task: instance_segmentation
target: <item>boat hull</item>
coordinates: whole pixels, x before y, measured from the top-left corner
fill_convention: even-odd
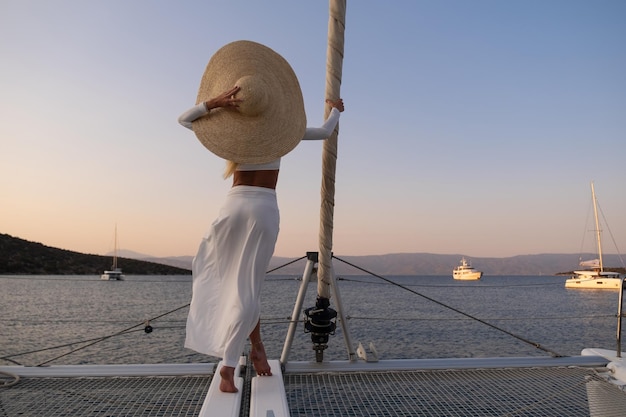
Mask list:
[[[101,280],[114,281],[122,281],[124,280],[124,276],[121,271],[105,271],[101,276]]]
[[[453,278],[456,280],[479,280],[482,276],[482,272],[470,272],[472,273],[457,274],[453,274]]]
[[[607,278],[603,277],[589,278],[573,277],[566,280],[565,284],[565,288],[584,289],[606,289],[619,290],[621,287],[622,278]]]

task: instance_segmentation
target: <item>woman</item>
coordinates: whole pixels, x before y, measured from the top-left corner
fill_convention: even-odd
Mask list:
[[[224,392],[237,392],[234,379],[234,371],[248,336],[251,344],[250,357],[258,375],[272,375],[260,335],[260,293],[267,269],[273,253],[279,229],[279,214],[275,192],[280,166],[280,158],[265,163],[257,164],[228,162],[225,177],[233,176],[233,185],[218,216],[204,237],[193,263],[193,286],[192,299],[187,324],[187,334],[185,346],[202,353],[222,358],[220,390]],[[212,110],[222,108],[237,108],[245,101],[236,97],[241,88],[237,86],[193,107],[179,117],[179,122],[184,126],[191,129],[195,120],[204,117],[209,117]],[[325,101],[332,107],[329,117],[320,128],[306,128],[303,140],[324,139],[331,135],[344,108],[342,99]]]

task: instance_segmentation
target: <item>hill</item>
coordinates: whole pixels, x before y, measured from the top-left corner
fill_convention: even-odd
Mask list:
[[[457,266],[463,256],[471,260],[472,266],[482,271],[486,275],[570,275],[573,268],[577,268],[581,256],[585,259],[592,259],[596,255],[590,254],[545,254],[523,255],[501,258],[475,257],[470,258],[466,255],[458,254],[401,253],[392,254],[361,256],[346,256],[336,255],[341,260],[334,260],[333,265],[336,275],[366,275],[367,273],[355,268],[351,264],[373,273],[385,276],[394,275],[440,275],[451,276],[453,268]],[[274,272],[278,274],[292,274],[301,275],[304,270],[305,261],[300,261]],[[619,255],[604,255],[605,265],[615,266],[622,265]],[[270,270],[291,261],[287,258],[274,258],[270,265]],[[625,268],[605,268],[623,273]]]
[[[5,234],[0,234],[0,274],[67,275],[99,275],[105,270],[111,268],[112,258],[105,256],[85,254],[46,246],[42,244],[21,239]],[[131,275],[172,275],[189,274],[191,270],[157,263],[125,258],[118,258],[118,263],[125,273]]]
[[[6,234],[0,234],[0,274],[28,274],[99,275],[111,266],[111,256],[90,255],[50,247],[10,236]],[[335,260],[333,264],[337,275],[367,275],[363,270],[382,275],[436,275],[449,276],[462,257],[467,255],[455,254],[404,253],[362,256],[336,256],[341,260]],[[578,264],[579,258],[592,259],[594,254],[534,254],[501,258],[471,257],[472,265],[487,275],[569,275]],[[192,256],[166,257],[157,258],[128,251],[119,251],[127,257],[117,258],[125,274],[150,275],[167,275],[190,274]],[[274,257],[270,264],[270,270],[280,267],[274,274],[299,276],[304,272],[305,259],[294,262],[294,258]],[[623,264],[620,256],[616,255],[604,255],[605,265],[613,267]],[[625,273],[623,268],[606,268]],[[133,260],[134,256],[144,258]],[[357,269],[349,264],[355,265],[362,269]]]
[[[448,276],[452,274],[452,270],[464,255],[460,254],[449,255],[422,253],[398,253],[394,254],[360,256],[337,256],[341,260],[335,260],[333,264],[337,275],[363,275],[368,274],[347,264],[349,263],[376,274],[385,275],[441,275]],[[500,258],[486,258],[477,257],[471,258],[472,264],[486,275],[572,275],[572,269],[577,267],[580,256],[584,259],[591,259],[595,256],[591,254],[576,255],[572,254],[534,254]],[[269,269],[279,268],[273,274],[291,275],[298,276],[303,273],[306,260],[301,260],[294,262],[294,258],[274,257],[271,262]],[[181,256],[173,258],[149,258],[143,259],[185,268],[191,268],[192,256]],[[614,268],[618,265],[623,265],[619,255],[605,255],[605,264],[614,267],[605,269],[625,273],[624,268]]]

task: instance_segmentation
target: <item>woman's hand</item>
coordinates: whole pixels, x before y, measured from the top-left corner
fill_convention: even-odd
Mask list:
[[[209,100],[204,103],[207,110],[222,107],[238,107],[240,102],[244,100],[235,98],[235,94],[240,91],[240,87],[236,86],[231,89]]]
[[[342,99],[340,98],[334,101],[329,99],[327,99],[325,100],[327,104],[328,104],[332,107],[330,108],[336,108],[341,112],[345,111],[344,110],[344,104]]]

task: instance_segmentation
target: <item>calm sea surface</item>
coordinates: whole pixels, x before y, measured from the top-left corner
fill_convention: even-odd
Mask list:
[[[373,277],[345,276],[338,283],[353,344],[374,342],[381,359],[549,355],[530,344],[448,308],[452,308],[563,355],[578,355],[584,347],[616,348],[618,291],[580,290],[565,290],[565,277],[539,276],[487,276],[476,282],[455,281],[449,276],[405,276],[388,278],[411,290],[397,287]],[[24,365],[163,363],[210,362],[217,360],[184,348],[185,323],[191,292],[191,276],[127,276],[124,282],[101,281],[98,276],[0,276],[0,356]],[[280,357],[292,309],[301,282],[293,276],[269,275],[264,288],[262,315],[262,330],[268,356],[276,359]],[[299,323],[289,360],[315,360],[309,336]],[[331,337],[324,359],[346,359],[347,355],[342,330]],[[316,284],[309,284],[304,309],[315,304]],[[143,323],[149,319],[154,331],[146,334]],[[3,358],[1,365],[12,364]],[[70,350],[85,348],[66,355]],[[331,307],[338,308],[332,299]]]

